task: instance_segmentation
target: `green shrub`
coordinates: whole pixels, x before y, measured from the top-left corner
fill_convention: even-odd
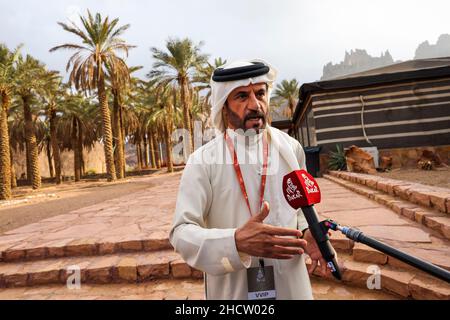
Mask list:
[[[94,169],[90,169],[86,171],[85,174],[88,175],[95,175],[96,174],[96,170]]]
[[[336,151],[331,151],[329,152],[329,156],[328,169],[333,170],[340,170],[338,171],[346,170],[346,159],[344,150],[342,146],[338,145],[336,145]]]

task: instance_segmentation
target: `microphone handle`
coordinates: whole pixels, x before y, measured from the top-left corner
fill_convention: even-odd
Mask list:
[[[318,245],[320,251],[323,257],[327,263],[327,266],[330,270],[333,275],[336,279],[341,280],[342,278],[340,270],[335,257],[335,252],[329,240],[326,230],[323,230],[319,222],[318,216],[316,211],[313,206],[307,206],[301,208],[307,221],[310,230],[312,234]]]

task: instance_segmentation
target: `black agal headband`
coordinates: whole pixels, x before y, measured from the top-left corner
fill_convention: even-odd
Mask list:
[[[222,68],[218,68],[214,71],[213,75],[212,80],[216,82],[222,82],[240,80],[260,76],[268,73],[271,70],[268,66],[261,62],[251,62],[253,65],[232,68],[226,69]]]

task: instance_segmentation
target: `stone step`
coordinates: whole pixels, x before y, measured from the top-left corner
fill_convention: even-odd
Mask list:
[[[24,287],[6,288],[0,289],[0,300],[204,300],[204,285],[202,279],[155,279],[141,283],[120,283],[98,284],[83,284],[78,288],[68,288],[62,285],[56,284],[42,285],[38,287]]]
[[[411,220],[421,224],[431,229],[446,239],[450,239],[450,218],[447,214],[441,213],[439,211],[431,209],[403,200],[399,200],[398,196],[385,193],[381,191],[377,191],[364,185],[354,182],[342,179],[332,175],[324,175],[325,178],[347,188],[348,189],[357,193],[365,196],[393,210],[394,212]]]
[[[352,257],[354,261],[365,262],[380,265],[387,265],[411,271],[417,271],[418,269],[407,264],[391,256],[360,243],[355,243],[352,252]],[[405,247],[392,245],[397,249],[418,258],[450,271],[450,257],[448,253],[448,247],[442,248],[421,248],[417,246]],[[385,240],[384,243],[389,244]]]
[[[402,297],[383,290],[370,290],[356,286],[352,286],[351,284],[330,280],[315,276],[311,276],[310,278],[313,294],[315,300],[397,300],[402,299]]]
[[[377,284],[374,280],[376,273],[380,274],[380,289],[388,293],[395,294],[402,298],[450,300],[450,284],[430,276],[420,271],[407,271],[396,268],[389,265],[381,265],[362,262],[353,260],[352,256],[344,254],[339,254],[339,264],[341,265],[342,277],[342,283],[330,276],[322,277],[317,270],[312,274],[316,277],[327,279],[329,281],[364,288],[369,292],[376,289],[369,289],[367,284]],[[307,258],[307,266],[312,262]]]
[[[396,196],[411,203],[428,208],[434,209],[445,214],[450,214],[450,190],[446,188],[443,188],[405,181],[393,179],[389,179],[373,175],[340,171],[330,171],[330,175],[334,177],[357,183],[393,196]]]
[[[85,238],[76,239],[70,238],[60,239],[43,243],[27,241],[17,244],[17,235],[8,235],[0,237],[0,262],[36,261],[39,260],[66,257],[91,256],[98,256],[130,252],[153,251],[172,249],[166,232],[157,232],[142,238],[136,237],[121,241],[120,238],[107,241]]]
[[[44,285],[37,287],[21,287],[0,289],[0,300],[130,300],[204,300],[204,284],[202,279],[156,279],[154,280],[141,283],[99,284],[85,284],[78,288],[69,289],[65,286],[53,284],[54,285]],[[316,277],[311,277],[311,282],[314,299],[321,300],[391,300],[398,299],[398,295],[392,295],[380,290],[367,290],[357,287],[340,284]]]
[[[94,283],[141,282],[158,278],[200,278],[204,275],[200,272],[191,268],[183,261],[179,255],[172,250],[132,253],[113,254],[102,256],[67,257],[37,261],[0,263],[0,287],[19,287],[52,284],[66,284],[71,275],[75,274],[74,270],[79,269],[81,283]]]
[[[63,239],[49,243],[48,246],[33,246],[27,243],[11,245],[9,248],[6,244],[4,251],[0,251],[0,262],[36,261],[41,260],[68,257],[93,256],[101,256],[111,254],[158,251],[161,250],[173,249],[169,241],[167,233],[160,233],[152,239],[132,240],[113,242],[98,242],[87,239],[86,240],[80,239],[76,240],[68,239]],[[341,234],[336,232],[333,235],[330,240],[334,248],[340,252],[351,252],[353,245],[353,241]],[[8,236],[4,236],[0,241]],[[17,240],[13,235],[13,240]]]

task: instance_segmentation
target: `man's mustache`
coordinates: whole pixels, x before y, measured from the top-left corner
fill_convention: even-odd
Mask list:
[[[258,111],[255,111],[251,112],[244,117],[244,122],[245,122],[253,118],[261,118],[265,121],[266,116],[265,115],[263,112]]]

